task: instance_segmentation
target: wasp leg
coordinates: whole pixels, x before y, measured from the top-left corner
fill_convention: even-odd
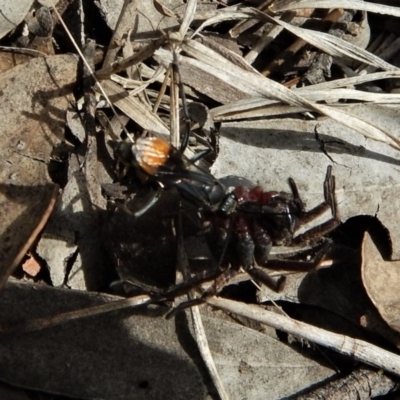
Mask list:
[[[140,217],[141,216],[147,212],[150,208],[154,206],[161,196],[162,194],[162,190],[163,189],[159,188],[153,194],[147,202],[138,210],[134,212],[131,211],[126,207],[119,205],[119,207],[123,208],[124,211],[136,218]]]

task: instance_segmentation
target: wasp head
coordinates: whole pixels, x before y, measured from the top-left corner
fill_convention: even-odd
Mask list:
[[[135,165],[136,163],[136,159],[135,154],[133,150],[133,145],[134,144],[123,141],[108,141],[108,143],[113,150],[115,159],[119,160],[119,161],[128,166],[131,165]]]

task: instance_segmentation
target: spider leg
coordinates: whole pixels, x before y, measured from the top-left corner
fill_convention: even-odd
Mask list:
[[[268,287],[272,290],[278,293],[282,291],[286,280],[286,277],[282,275],[279,278],[275,279],[269,275],[266,271],[261,268],[252,265],[244,269],[250,276],[254,280],[262,283]]]
[[[116,207],[135,218],[137,218],[141,216],[147,212],[151,207],[153,207],[160,198],[162,194],[162,188],[160,187],[152,193],[152,194],[145,204],[142,205],[139,209],[134,212],[129,209],[126,205],[122,204],[116,203]]]
[[[272,246],[272,241],[271,237],[268,232],[264,229],[262,227],[256,220],[253,220],[252,228],[252,232],[253,240],[255,244],[255,257],[258,263],[262,265],[266,264],[269,258],[270,253]]]
[[[298,206],[300,211],[303,213],[306,213],[304,204],[302,200],[301,199],[297,186],[295,182],[292,178],[289,178],[288,181],[292,192],[293,198],[293,199]]]
[[[337,206],[337,202],[335,192],[335,178],[332,174],[332,166],[328,166],[326,175],[324,183],[324,197],[325,201],[329,206],[331,210],[332,214],[333,217],[339,219],[338,211]]]
[[[237,238],[239,255],[243,268],[254,280],[259,281],[273,290],[278,292],[282,290],[285,282],[285,277],[283,276],[277,279],[272,278],[266,271],[256,266],[255,265],[254,258],[255,252],[260,253],[261,251],[261,259],[266,263],[272,246],[272,241],[267,231],[263,229],[254,219],[249,219],[248,215],[247,217],[239,217],[236,219],[235,232]],[[252,228],[252,232],[250,232],[250,227]]]
[[[332,218],[321,224],[308,230],[302,234],[295,237],[292,241],[291,246],[295,246],[318,238],[327,234],[337,227],[340,223],[335,192],[335,178],[332,174],[332,166],[328,166],[324,184],[324,201],[313,209],[304,214],[301,219],[301,225],[309,222],[320,215],[327,210],[330,209],[332,214]]]
[[[166,314],[166,318],[169,319],[176,315],[179,312],[185,309],[196,305],[200,305],[204,303],[207,298],[218,294],[230,279],[231,279],[239,272],[228,267],[228,269],[222,272],[220,271],[218,276],[215,279],[212,285],[206,289],[200,297],[183,302]],[[203,280],[201,283],[205,281]]]

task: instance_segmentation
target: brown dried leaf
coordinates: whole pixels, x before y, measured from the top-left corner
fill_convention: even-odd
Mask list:
[[[160,10],[153,1],[138,1],[137,16],[135,19],[135,34],[142,37],[153,33],[156,28],[161,29],[166,29],[177,28],[179,24],[178,20],[167,15]],[[111,29],[115,28],[118,19],[123,5],[123,1],[101,0],[96,3],[105,17],[107,23]],[[183,12],[185,5],[182,0],[174,0],[168,2],[162,1],[167,5],[169,10],[173,10],[173,12]]]
[[[36,259],[32,254],[30,254],[28,259],[23,263],[22,268],[24,272],[33,277],[35,277],[40,271],[41,267],[37,260]]]
[[[383,318],[393,330],[400,331],[400,297],[399,293],[400,271],[400,261],[385,261],[367,231],[364,236],[362,251],[362,277],[364,286],[371,300],[374,304]]]
[[[0,349],[4,361],[0,365],[0,377],[2,381],[78,398],[137,399],[167,399],[188,398],[199,400],[207,398],[208,389],[202,376],[202,362],[193,342],[190,315],[181,313],[174,321],[162,318],[165,308],[143,307],[136,310],[122,310],[88,319],[71,321],[65,325],[34,332],[1,338]],[[273,398],[282,398],[329,377],[334,373],[332,369],[304,356],[299,348],[295,350],[273,338],[238,324],[203,315],[203,322],[218,371],[232,399],[248,397],[252,399]],[[121,298],[94,293],[83,293],[71,290],[48,288],[42,285],[18,284],[12,282],[0,299],[0,319],[2,326],[34,318],[50,318],[58,313],[109,303]],[[168,392],[164,389],[173,382]]]
[[[70,56],[55,56],[46,58],[37,58],[26,64],[20,65],[0,75],[0,90],[2,94],[0,112],[0,138],[2,145],[0,152],[0,218],[2,222],[0,241],[0,288],[4,285],[13,268],[19,263],[44,225],[54,205],[58,189],[50,180],[47,173],[47,166],[53,146],[63,137],[66,111],[68,104],[67,96],[72,90],[71,85],[75,80],[77,64],[77,58]]]
[[[176,15],[171,10],[164,6],[158,1],[157,0],[153,0],[153,4],[156,10],[161,14],[167,17],[176,18]]]
[[[31,56],[27,54],[19,54],[19,53],[3,51],[4,52],[0,52],[0,73],[2,73],[8,70],[9,70],[17,65],[22,64],[32,59],[32,56]]]

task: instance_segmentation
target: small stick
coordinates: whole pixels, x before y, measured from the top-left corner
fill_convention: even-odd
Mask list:
[[[74,311],[62,313],[52,317],[44,318],[39,318],[27,321],[10,326],[4,325],[0,325],[0,335],[7,335],[16,333],[21,334],[37,331],[62,324],[71,321],[103,314],[127,308],[139,306],[148,303],[152,301],[150,297],[145,295],[138,296],[96,306]]]
[[[351,356],[354,359],[396,375],[400,377],[400,356],[390,352],[370,343],[339,334],[330,332],[320,328],[280,315],[257,306],[242,303],[222,298],[213,297],[205,299],[208,304],[242,316],[283,331],[326,347],[345,355]]]

